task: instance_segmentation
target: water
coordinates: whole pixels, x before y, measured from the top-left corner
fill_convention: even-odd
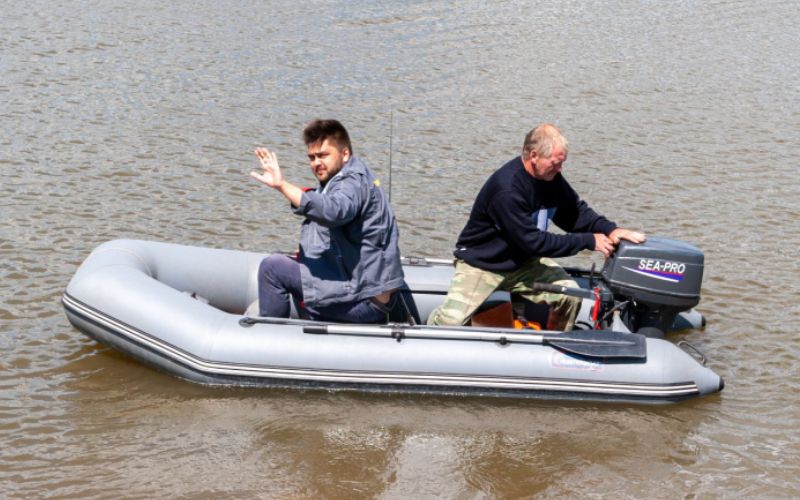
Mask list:
[[[797,497],[800,493],[799,324],[797,249],[800,245],[800,101],[799,12],[795,1],[721,2],[459,2],[135,2],[32,2],[3,4],[0,71],[0,297],[0,497],[336,497],[432,498],[551,496],[698,497]],[[257,144],[275,148],[290,180],[311,184],[300,135],[303,124],[315,117],[339,117],[351,131],[356,153],[388,181],[390,115],[394,120],[391,187],[404,253],[447,257],[483,179],[518,151],[525,132],[541,120],[559,123],[572,143],[565,175],[593,207],[625,226],[694,243],[707,254],[701,311],[708,319],[708,328],[676,335],[702,348],[728,385],[722,395],[661,407],[311,392],[209,389],[172,379],[98,345],[69,326],[58,300],[77,265],[100,243],[121,236],[254,251],[294,248],[299,223],[281,198],[248,178]],[[589,254],[570,260],[588,266]]]

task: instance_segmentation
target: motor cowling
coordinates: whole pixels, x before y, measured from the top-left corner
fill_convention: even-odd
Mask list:
[[[685,242],[650,236],[645,243],[637,244],[626,241],[621,242],[612,258],[607,260],[602,271],[602,275],[607,285],[618,300],[630,302],[622,310],[622,318],[633,332],[645,327],[654,327],[664,332],[669,330],[679,312],[690,309],[699,303],[704,264],[704,255],[699,249]]]

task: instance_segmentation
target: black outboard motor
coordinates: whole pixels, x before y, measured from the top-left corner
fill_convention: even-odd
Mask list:
[[[687,310],[699,303],[704,264],[704,254],[697,248],[684,242],[656,237],[649,237],[645,243],[637,245],[623,240],[612,258],[607,260],[601,274],[618,301],[629,301],[621,308],[620,316],[630,330],[634,332],[647,327],[658,328],[662,333],[669,330],[679,312]]]

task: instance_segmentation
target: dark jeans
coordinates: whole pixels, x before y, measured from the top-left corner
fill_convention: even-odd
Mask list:
[[[290,314],[290,300],[292,295],[298,303],[302,304],[303,299],[300,266],[296,260],[284,255],[276,254],[264,258],[259,267],[258,275],[259,315],[267,317],[281,317],[288,318]],[[385,322],[387,318],[387,313],[369,299],[359,301],[334,304],[323,307],[314,307],[303,304],[304,311],[308,314],[310,319],[325,321],[355,323],[376,323]]]

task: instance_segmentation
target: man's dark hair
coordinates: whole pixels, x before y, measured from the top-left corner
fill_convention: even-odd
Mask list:
[[[309,123],[303,131],[304,143],[308,146],[328,140],[335,144],[339,150],[344,150],[346,147],[352,156],[353,152],[348,133],[342,124],[336,120],[326,120],[318,119]]]

